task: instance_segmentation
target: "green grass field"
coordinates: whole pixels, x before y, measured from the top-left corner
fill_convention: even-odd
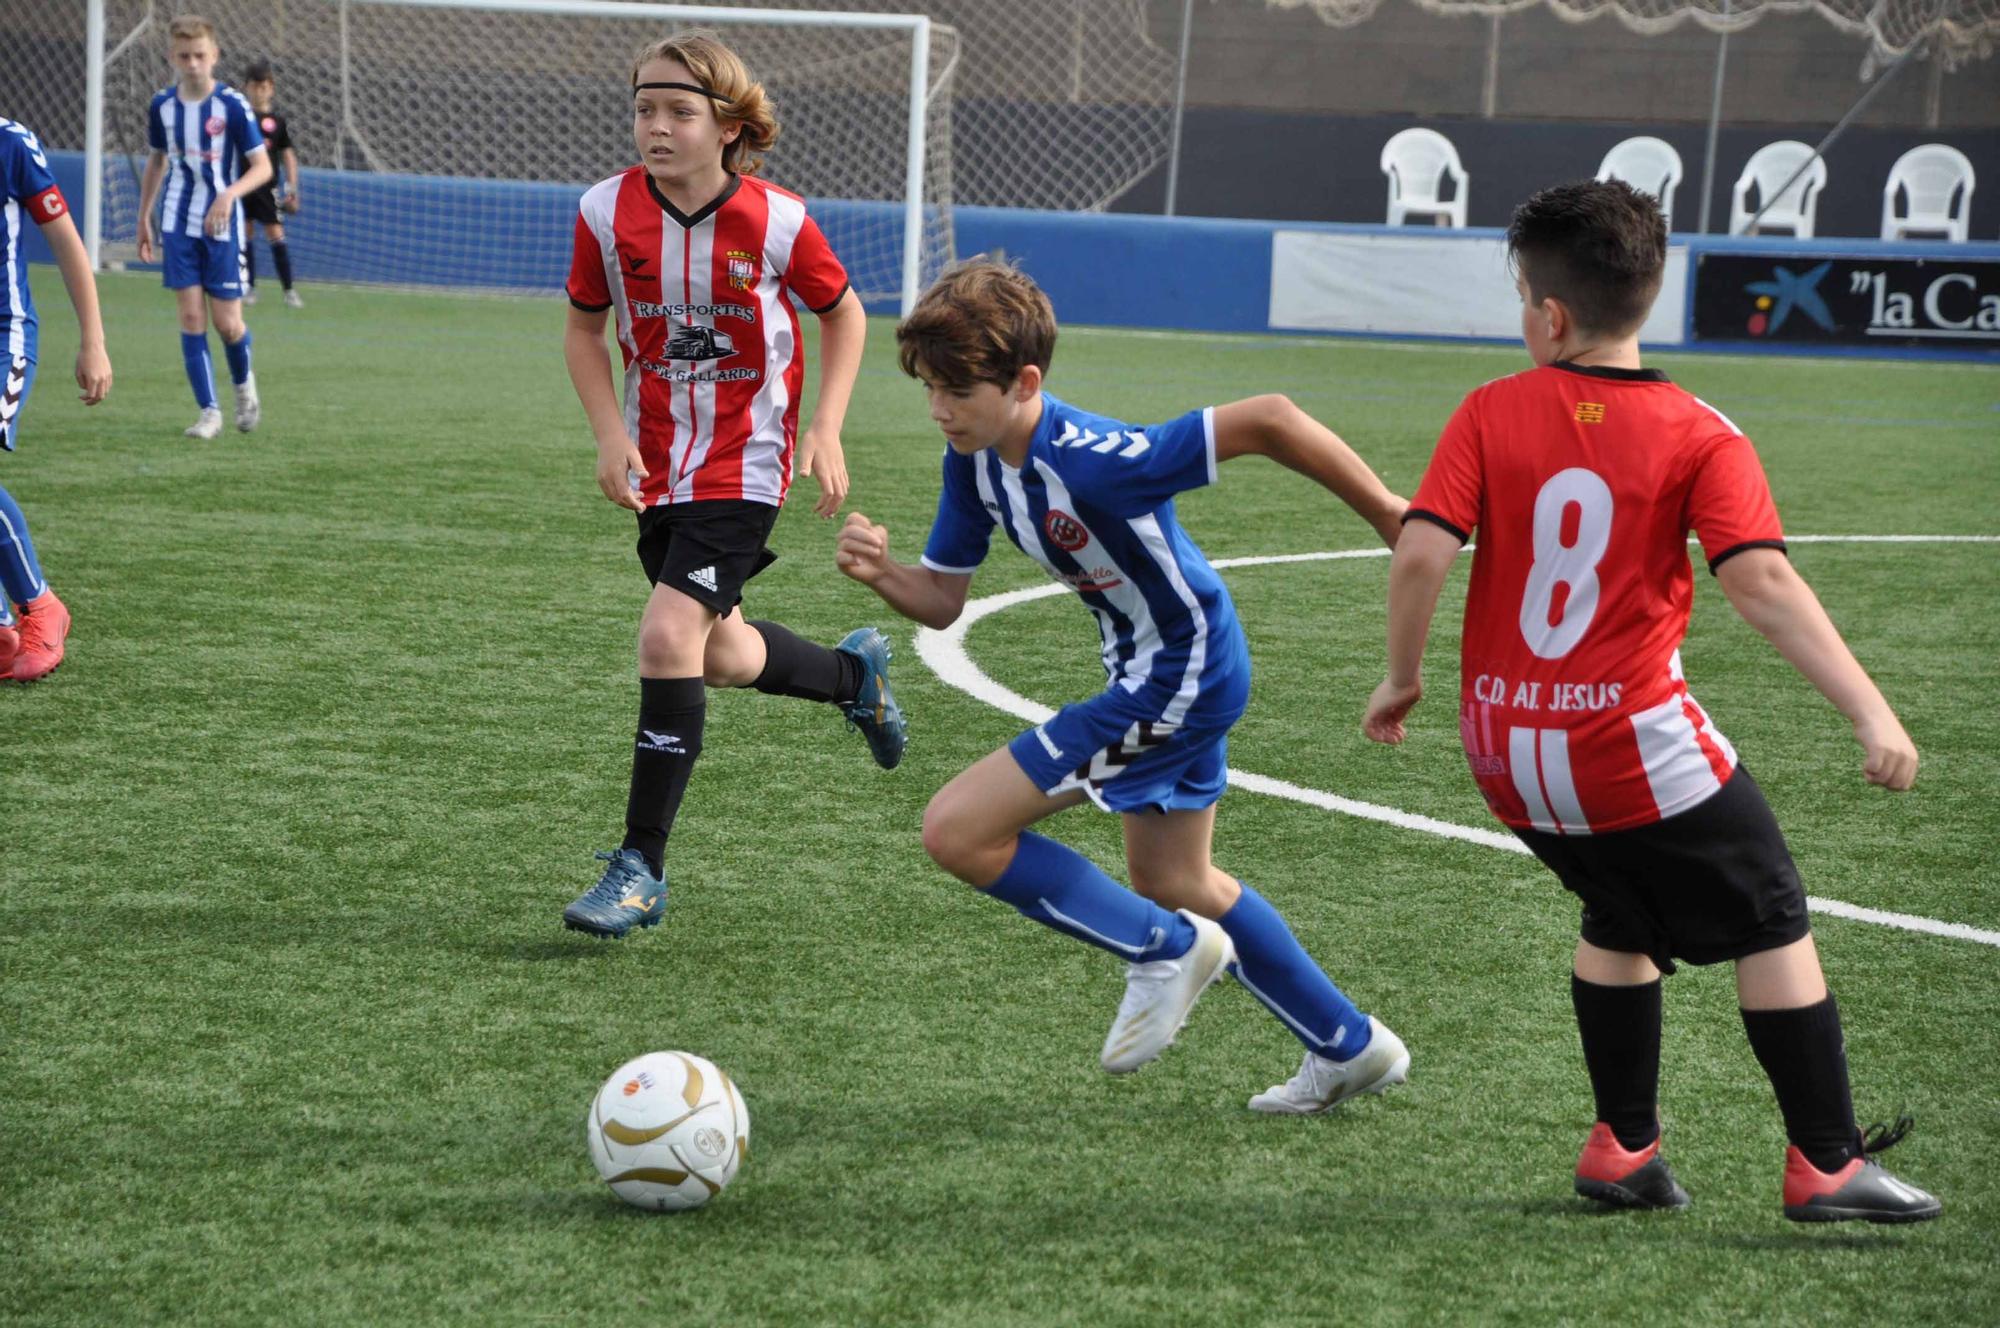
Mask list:
[[[1863,1123],[1909,1108],[1919,1128],[1888,1160],[1947,1203],[1942,1220],[1910,1229],[1800,1228],[1780,1218],[1781,1120],[1742,1034],[1727,970],[1685,970],[1669,982],[1662,1107],[1688,1213],[1605,1217],[1570,1195],[1569,1170],[1593,1115],[1566,992],[1575,907],[1531,859],[1236,790],[1222,804],[1216,858],[1268,894],[1347,991],[1398,1029],[1416,1057],[1408,1088],[1313,1119],[1258,1118],[1243,1100],[1296,1069],[1299,1046],[1238,987],[1217,986],[1161,1063],[1118,1081],[1095,1065],[1122,971],[948,880],[919,847],[927,797],[1021,725],[927,673],[899,622],[897,687],[915,730],[902,768],[881,773],[832,711],[744,692],[711,694],[705,751],[671,846],[668,924],[615,945],[561,930],[557,916],[618,838],[636,696],[631,644],[644,591],[628,519],[596,496],[589,439],[559,360],[563,304],[308,287],[306,310],[252,309],[265,427],[196,444],[169,300],[150,277],[103,280],[117,386],[88,413],[67,388],[74,329],[52,268],[37,268],[46,342],[23,449],[0,464],[76,622],[68,664],[46,684],[1,690],[0,1319],[9,1322],[1162,1324],[2000,1322],[2000,948],[1821,915],[1815,929],[1842,1009]],[[1845,723],[1737,619],[1704,574],[1685,662],[1696,692],[1759,775],[1815,897],[2000,930],[1994,791],[2000,784],[2000,545],[1798,544],[1793,556],[1903,715],[1926,759],[1917,792],[1898,798],[1865,786]],[[1756,439],[1793,534],[2000,534],[2000,376],[1989,366],[1679,356],[1659,361]],[[1383,561],[1245,567],[1228,575],[1257,655],[1256,695],[1230,749],[1235,767],[1471,826],[1489,825],[1455,740],[1456,577],[1432,649],[1431,694],[1402,750],[1367,745],[1357,719],[1382,663]],[[1517,350],[1068,331],[1052,390],[1142,421],[1259,391],[1286,390],[1410,492],[1443,420],[1465,390],[1524,363]],[[662,1047],[705,1053],[741,1083],[755,1122],[751,1158],[730,1192],[678,1218],[625,1208],[596,1180],[581,1135],[590,1094],[623,1059]],[[939,445],[878,321],[845,437],[858,507],[914,559],[931,516]],[[1214,558],[1363,547],[1365,527],[1306,482],[1246,460],[1180,509]],[[1101,686],[1087,614],[1043,599],[979,623],[970,653],[993,678],[1052,705]],[[825,641],[886,611],[831,567],[834,528],[795,503],[747,607]],[[1049,828],[1118,872],[1116,819],[1080,809]],[[974,595],[1037,584],[1037,569],[999,541]]]

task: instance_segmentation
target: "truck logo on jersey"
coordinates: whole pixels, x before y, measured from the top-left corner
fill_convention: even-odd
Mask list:
[[[1085,547],[1090,541],[1090,533],[1077,519],[1057,509],[1050,508],[1044,518],[1044,529],[1050,540],[1063,551],[1072,553]]]
[[[729,286],[741,291],[748,291],[755,286],[757,278],[757,267],[756,256],[749,252],[741,250],[729,250],[726,255],[726,272]]]
[[[680,361],[702,361],[726,358],[736,353],[733,340],[728,334],[717,329],[695,324],[681,324],[674,328],[663,352],[666,359]]]

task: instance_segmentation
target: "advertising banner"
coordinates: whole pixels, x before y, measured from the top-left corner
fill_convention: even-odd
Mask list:
[[[1785,345],[1911,346],[2000,349],[2000,258],[1955,258],[1943,250],[1937,257],[1828,256],[1806,253],[1701,252],[1695,256],[1692,332],[1694,342],[1756,342]]]

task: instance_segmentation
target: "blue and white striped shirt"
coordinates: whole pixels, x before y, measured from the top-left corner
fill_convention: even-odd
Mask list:
[[[164,192],[161,233],[202,237],[204,217],[218,195],[241,177],[249,156],[266,148],[254,111],[243,94],[218,81],[207,97],[195,102],[185,101],[174,84],[154,94],[148,113],[149,146],[166,154],[169,168]],[[240,202],[235,209],[228,237],[243,241],[243,217]]]
[[[27,227],[63,215],[66,209],[39,140],[25,125],[0,117],[0,375],[17,360],[37,358],[37,317],[29,290],[24,240]]]
[[[1212,408],[1195,411],[1163,424],[1141,428],[1078,409],[1044,393],[1043,414],[1022,467],[1009,467],[992,448],[967,457],[947,448],[943,459],[943,487],[922,562],[934,571],[969,575],[984,559],[996,524],[1021,549],[1080,596],[1098,622],[1108,683],[1128,690],[1159,689],[1165,718],[1176,722],[1208,692],[1249,665],[1247,649],[1231,599],[1218,575],[1175,519],[1173,495],[1214,482],[1216,463]]]

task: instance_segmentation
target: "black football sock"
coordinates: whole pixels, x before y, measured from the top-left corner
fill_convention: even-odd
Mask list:
[[[1622,1147],[1632,1152],[1643,1149],[1659,1137],[1657,1100],[1662,1024],[1662,983],[1658,980],[1635,986],[1606,986],[1588,982],[1572,974],[1572,996],[1586,1064],[1594,1093],[1598,1119],[1610,1127]]]
[[[1820,1172],[1834,1172],[1860,1153],[1840,1018],[1831,992],[1820,1004],[1785,1010],[1740,1010],[1753,1050],[1772,1083],[1790,1140]]]
[[[243,261],[245,281],[247,286],[254,288],[256,280],[256,265],[254,253],[254,244],[248,242],[246,236],[246,242],[242,247],[241,253]]]
[[[664,848],[701,748],[705,711],[705,688],[701,677],[662,679],[642,677],[639,723],[636,736],[623,847],[640,852],[656,875],[662,874]]]
[[[764,671],[749,685],[760,692],[838,704],[850,704],[859,694],[863,670],[858,656],[804,640],[779,623],[753,620],[749,625],[763,637],[768,652]]]
[[[273,263],[278,274],[283,288],[288,291],[293,288],[293,275],[289,255],[288,244],[284,242],[273,242],[270,246]]]

